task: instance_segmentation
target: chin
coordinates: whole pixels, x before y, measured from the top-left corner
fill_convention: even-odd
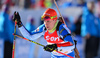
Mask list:
[[[52,30],[48,28],[47,28],[47,30]]]
[[[46,29],[49,30],[51,29]]]

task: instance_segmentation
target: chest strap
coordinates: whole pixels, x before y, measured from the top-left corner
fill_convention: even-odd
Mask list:
[[[64,39],[64,38],[70,35],[71,37],[71,34],[67,34],[62,37],[60,37],[63,41]],[[60,34],[66,29],[64,28],[60,30]]]
[[[71,34],[67,34],[63,36],[63,39],[68,36],[70,35],[71,37]]]

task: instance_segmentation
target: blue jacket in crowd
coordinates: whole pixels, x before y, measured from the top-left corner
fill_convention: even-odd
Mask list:
[[[88,33],[92,36],[97,36],[98,31],[97,30],[97,23],[96,22],[97,20],[94,14],[91,12],[85,7],[84,8],[82,18],[82,23],[81,30],[81,34],[82,36],[86,36],[87,32]]]
[[[4,39],[6,41],[10,41],[12,44],[13,40],[13,35],[12,35],[14,31],[14,23],[13,25],[10,19],[9,20],[9,15],[5,12],[1,12],[0,15],[0,38]]]
[[[26,26],[26,28],[29,32],[33,32],[31,31],[35,30],[35,25],[33,25],[29,22],[27,22],[25,28]]]

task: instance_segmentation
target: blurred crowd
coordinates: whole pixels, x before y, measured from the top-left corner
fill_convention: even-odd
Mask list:
[[[17,6],[16,7],[28,9],[30,8],[34,9],[39,8],[43,8],[54,7],[55,5],[54,4],[54,0],[0,0],[0,9],[3,3],[4,4],[9,4],[9,6],[13,7]],[[67,8],[65,7],[71,7],[69,6],[73,7],[71,6],[77,6],[81,7],[86,6],[86,2],[92,1],[97,2],[99,1],[97,0],[55,0],[58,4],[59,6],[63,8],[63,7]]]
[[[79,7],[83,10],[82,11],[80,15],[76,17],[73,17],[63,16],[66,23],[69,29],[71,30],[72,34],[78,42],[77,46],[78,45],[80,44],[83,45],[84,43],[84,49],[81,51],[80,50],[80,49],[79,50],[81,58],[100,58],[99,53],[100,55],[100,42],[99,44],[100,40],[100,0],[56,0],[57,3],[59,8],[61,9],[62,8]],[[13,37],[12,33],[14,32],[14,23],[12,19],[13,17],[14,16],[10,15],[10,8],[16,7],[24,9],[39,9],[54,8],[56,7],[54,3],[54,0],[0,0],[0,39],[3,39],[4,41],[4,52],[2,52],[4,56],[2,57],[7,58],[7,57],[10,58],[12,57],[12,49],[13,41]],[[31,16],[28,16],[26,23],[26,26],[25,26],[29,32],[30,32],[36,29],[35,22],[35,18]],[[34,44],[31,44],[30,49],[31,51],[30,52],[32,53],[33,48]],[[85,55],[81,55],[81,52],[82,52]],[[40,22],[38,23],[42,23],[44,22]],[[80,47],[79,45],[78,47],[79,49]],[[33,56],[31,54],[29,55]]]

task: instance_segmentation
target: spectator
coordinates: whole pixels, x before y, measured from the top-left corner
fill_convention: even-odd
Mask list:
[[[44,5],[45,0],[41,0],[38,2],[40,7],[43,8],[45,8],[45,3]]]
[[[97,21],[98,19],[97,23],[98,27],[97,25],[98,30],[98,34],[99,42],[99,47],[100,48],[100,6],[100,0],[98,1],[96,7],[97,5],[96,9],[97,13],[96,11]],[[99,50],[98,57],[99,58],[100,58],[100,50]]]
[[[98,27],[98,32],[99,44],[99,48],[100,46],[100,14],[98,14],[97,21],[98,19],[97,25],[98,23],[97,29]],[[99,51],[98,57],[100,57],[100,48]]]
[[[0,15],[0,38],[3,38],[4,42],[4,58],[11,58],[12,56],[12,51],[13,41],[13,37],[12,33],[14,32],[14,28],[13,30],[14,27],[9,19],[9,5],[3,5],[2,7],[2,11]]]
[[[33,32],[32,31],[36,29],[34,28],[36,28],[34,24],[35,24],[35,22],[33,18],[32,17],[28,17],[28,22],[26,24],[26,28],[29,32]]]
[[[97,36],[97,32],[98,34],[97,29],[97,25],[95,21],[97,21],[93,11],[94,11],[94,6],[95,8],[94,2],[90,1],[92,2],[89,2],[87,3],[87,7],[85,7],[83,12],[82,19],[81,33],[81,34],[86,40],[85,54],[86,58],[92,58],[96,56],[97,56],[98,46],[99,42]]]
[[[81,15],[76,19],[75,24],[75,31],[74,31],[76,35],[81,35],[81,25],[82,15]]]
[[[52,7],[52,2],[54,1],[50,0],[45,0],[45,7],[48,8]]]
[[[62,6],[64,8],[73,6],[73,2],[72,4],[73,1],[71,0],[61,0],[57,1],[61,8]]]
[[[35,8],[35,6],[36,0],[31,0],[31,8]]]
[[[77,6],[82,7],[86,6],[86,2],[83,0],[78,0]]]
[[[24,3],[24,8],[27,8],[25,9],[30,8],[31,2],[30,0],[26,0],[24,1],[25,5]]]

